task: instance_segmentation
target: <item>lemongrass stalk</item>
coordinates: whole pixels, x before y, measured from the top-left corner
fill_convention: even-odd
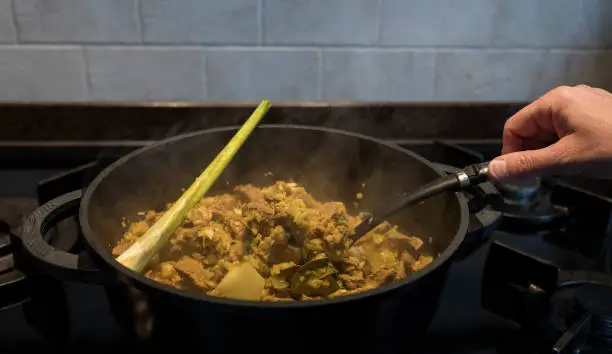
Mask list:
[[[190,209],[202,198],[226,167],[235,155],[259,122],[265,115],[271,106],[269,101],[265,100],[261,102],[249,118],[223,149],[194,182],[148,231],[117,258],[118,262],[134,271],[141,272],[149,262],[161,249],[167,242],[170,236],[182,222]]]

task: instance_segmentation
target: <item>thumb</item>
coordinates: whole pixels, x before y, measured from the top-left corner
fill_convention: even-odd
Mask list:
[[[568,150],[563,148],[561,141],[557,143],[542,149],[515,152],[500,156],[491,161],[489,168],[490,173],[493,178],[497,180],[502,180],[518,178],[530,176],[539,176],[552,173],[560,168],[563,161],[568,160],[559,158],[564,155],[563,152]]]

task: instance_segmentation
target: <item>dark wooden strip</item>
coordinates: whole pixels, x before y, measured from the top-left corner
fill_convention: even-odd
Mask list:
[[[220,105],[210,104],[136,104],[27,104],[5,103],[0,105],[0,141],[60,141],[71,140],[88,141],[111,140],[156,140],[181,133],[215,127],[241,124],[248,117],[255,104]],[[525,104],[519,103],[473,104],[317,104],[276,104],[265,119],[265,123],[281,123],[333,127],[386,139],[484,139],[499,138],[505,120]]]

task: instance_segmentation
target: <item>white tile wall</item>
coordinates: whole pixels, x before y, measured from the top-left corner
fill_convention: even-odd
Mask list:
[[[138,41],[138,20],[136,2],[123,0],[13,0],[15,19],[20,41],[24,42],[67,43],[133,43]]]
[[[218,1],[184,0],[141,0],[141,10],[144,41],[152,43],[193,43],[216,44],[256,44],[258,39],[258,20],[259,16],[257,1],[249,0],[226,0]]]
[[[0,99],[5,100],[11,100],[28,101],[32,100],[55,101],[70,100],[79,101],[87,98],[86,75],[82,50],[77,47],[67,47],[59,46],[47,47],[41,46],[24,48],[19,46],[0,46]]]
[[[495,16],[498,1],[484,0],[390,0],[383,0],[381,12],[381,44],[386,45],[413,46],[476,46],[485,47],[492,44],[494,31],[497,22]]]
[[[379,0],[264,0],[263,30],[265,44],[277,45],[375,45],[378,39],[379,9]]]
[[[591,33],[588,26],[591,19],[584,10],[585,5],[592,1],[561,0],[551,1],[517,0],[510,1],[500,1],[497,10],[493,39],[493,43],[505,47],[578,47],[596,47],[602,43],[598,42],[597,33]],[[606,7],[602,3],[599,8]]]
[[[16,40],[16,32],[15,27],[13,22],[12,11],[12,7],[11,0],[0,0],[0,43],[14,43]]]
[[[278,100],[448,101],[501,101],[529,100],[558,85],[585,83],[612,90],[612,0],[222,0],[0,0],[0,100],[257,100],[263,98]]]
[[[476,50],[453,50],[451,51],[438,51],[435,58],[436,72],[434,91],[434,97],[438,100],[479,101],[488,99],[493,100],[527,100],[540,92],[533,92],[535,86],[541,82],[548,82],[551,78],[543,77],[542,73],[547,64],[545,53],[538,51]]]
[[[434,50],[406,50],[354,49],[350,50],[344,49],[339,50],[330,49],[323,52],[322,97],[332,100],[368,100],[391,101],[425,101],[433,99],[434,59]]]
[[[587,24],[588,30],[592,37],[602,46],[610,48],[612,41],[612,26],[611,22],[612,16],[612,1],[608,0],[584,0],[583,10],[587,19]]]
[[[291,49],[223,49],[209,49],[204,52],[206,90],[210,99],[217,100],[258,100],[262,99],[279,100],[316,100],[320,98],[319,90],[320,84],[319,78],[320,58],[320,51],[299,48]]]
[[[578,84],[586,82],[594,86],[612,89],[612,52],[572,52],[563,51],[550,53],[552,57],[562,58],[565,64],[562,73],[564,73],[564,83],[569,84]]]
[[[201,100],[205,97],[202,77],[203,69],[201,51],[197,49],[166,48],[118,47],[93,47],[85,49],[85,56],[88,68],[90,94],[91,100],[160,100],[164,101],[179,100],[187,101],[194,100]]]

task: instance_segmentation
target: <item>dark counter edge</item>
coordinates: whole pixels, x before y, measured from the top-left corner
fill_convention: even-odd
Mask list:
[[[134,102],[100,103],[69,102],[55,103],[27,102],[0,102],[0,142],[29,141],[120,141],[131,140],[146,141],[162,139],[169,136],[196,130],[222,126],[239,125],[247,118],[257,103],[253,102],[226,103],[222,102]],[[262,123],[276,124],[281,123],[331,127],[365,134],[384,139],[494,139],[500,137],[505,120],[525,105],[525,102],[481,103],[437,103],[433,102],[415,103],[396,103],[322,102],[273,102],[273,106]]]

